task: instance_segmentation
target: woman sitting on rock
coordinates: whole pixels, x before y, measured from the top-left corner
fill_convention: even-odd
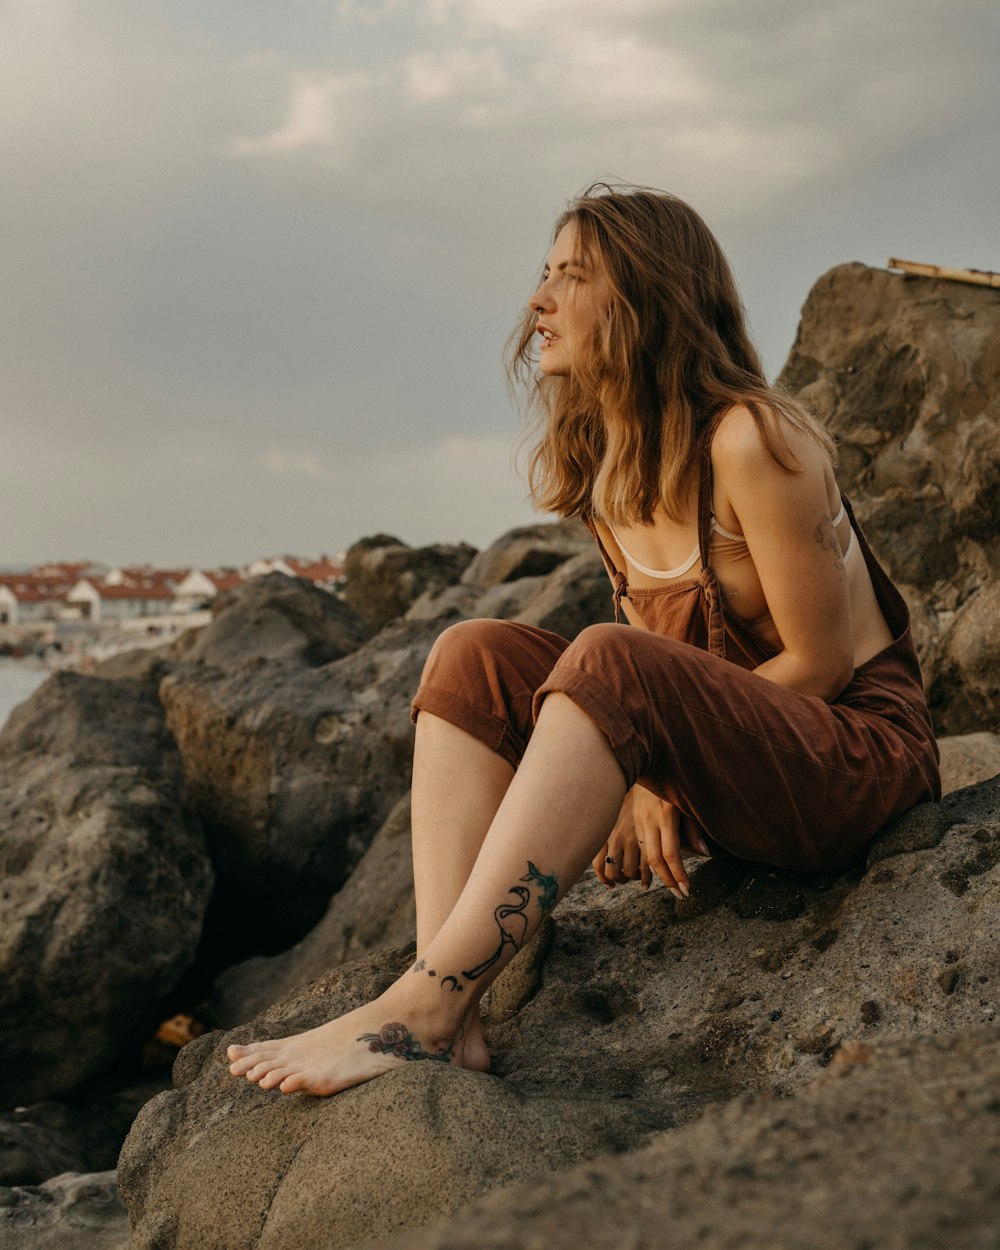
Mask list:
[[[506,621],[469,620],[444,631],[429,656],[412,708],[417,725],[411,806],[418,925],[416,963],[380,997],[361,1009],[294,1037],[229,1048],[232,1073],[269,1088],[329,1095],[420,1058],[487,1070],[490,1060],[479,1022],[479,998],[591,861],[607,885],[657,876],[679,900],[690,892],[683,855],[717,851],[793,870],[832,870],[854,862],[880,828],[918,802],[939,797],[938,757],[903,601],[874,557],[834,479],[831,441],[801,405],[768,385],[746,330],[738,291],[720,246],[696,212],[670,194],[601,186],[590,189],[564,213],[514,350],[515,373],[541,347],[536,397],[545,423],[531,462],[532,498],[545,510],[586,521],[613,581],[616,623],[589,626],[572,642],[544,630]]]

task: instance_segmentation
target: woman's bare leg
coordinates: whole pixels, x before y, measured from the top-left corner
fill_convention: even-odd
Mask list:
[[[619,812],[625,793],[624,777],[602,731],[564,695],[556,693],[547,697],[522,763],[508,787],[460,897],[416,964],[374,1002],[324,1025],[294,1037],[229,1048],[230,1072],[266,1087],[328,1095],[368,1080],[414,1058],[452,1061],[468,1010],[537,928],[543,916],[582,873],[606,838]]]
[[[423,711],[417,718],[411,810],[413,865],[417,913],[417,954],[418,962],[447,919],[466,884],[488,830],[515,772],[509,763],[485,744],[443,719]],[[478,1000],[470,1002],[462,1038],[455,1052],[455,1061],[475,1070],[488,1071],[490,1059],[479,1019]]]

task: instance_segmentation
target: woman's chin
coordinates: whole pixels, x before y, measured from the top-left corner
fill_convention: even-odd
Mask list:
[[[538,369],[541,374],[548,376],[565,376],[569,371],[568,367],[565,361],[561,360],[557,357],[549,357],[543,352],[539,358]]]

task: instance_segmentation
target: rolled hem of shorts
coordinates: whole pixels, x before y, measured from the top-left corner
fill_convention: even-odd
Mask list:
[[[422,683],[418,689],[411,703],[411,719],[415,725],[419,711],[425,711],[449,722],[483,743],[498,754],[516,770],[524,750],[519,751],[515,737],[509,725],[473,704],[445,690]]]
[[[548,678],[535,692],[532,709],[533,722],[537,720],[542,700],[549,693],[559,692],[565,694],[590,717],[605,735],[625,777],[628,787],[634,785],[644,764],[641,743],[630,720],[618,700],[592,676],[583,670],[557,665]]]

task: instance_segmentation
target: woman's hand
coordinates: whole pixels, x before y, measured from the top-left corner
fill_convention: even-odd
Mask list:
[[[682,858],[683,850],[709,856],[710,852],[699,825],[683,817],[673,805],[640,786],[635,786],[626,796],[617,821],[607,842],[601,849],[593,862],[596,876],[611,888],[621,879],[640,880],[644,888],[649,888],[654,873],[677,898],[682,899],[689,893],[689,882]],[[683,842],[686,833],[691,845]]]

